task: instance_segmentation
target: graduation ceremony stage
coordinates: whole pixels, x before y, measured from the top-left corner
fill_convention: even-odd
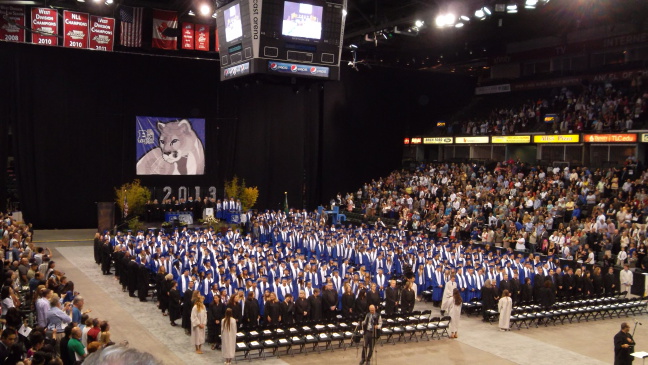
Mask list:
[[[507,332],[499,332],[496,324],[483,323],[479,317],[462,315],[459,331],[459,338],[404,343],[400,342],[395,345],[376,346],[375,359],[382,365],[410,363],[427,364],[554,364],[559,361],[571,364],[609,364],[613,362],[612,338],[623,321],[632,322],[632,318],[609,319]],[[152,301],[142,303],[122,291],[114,276],[104,276],[93,260],[92,229],[78,230],[37,230],[35,236],[38,244],[51,248],[58,268],[74,281],[76,289],[86,298],[86,307],[92,310],[92,316],[108,319],[111,324],[111,333],[115,343],[126,339],[132,347],[152,353],[166,364],[219,364],[222,360],[219,351],[205,350],[203,355],[195,354],[193,347],[181,328],[169,326],[167,317],[163,317]],[[324,351],[320,353],[298,354],[294,356],[269,357],[265,360],[252,360],[252,364],[310,364],[319,365],[342,364],[358,364],[361,352],[354,347],[346,350]],[[643,349],[642,344],[648,342],[648,327],[638,326],[635,336],[638,350]],[[433,308],[431,303],[416,302],[415,310],[431,309],[436,317],[440,315],[438,308]],[[648,320],[648,314],[635,317],[639,322]]]

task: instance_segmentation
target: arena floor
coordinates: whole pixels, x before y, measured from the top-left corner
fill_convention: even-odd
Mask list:
[[[546,327],[500,332],[496,325],[489,325],[476,318],[463,316],[461,321],[458,340],[447,339],[378,346],[375,358],[377,364],[527,364],[539,365],[561,362],[572,364],[613,364],[613,337],[619,330],[621,321],[632,322],[632,318],[611,319]],[[94,230],[36,230],[34,239],[38,244],[51,248],[58,268],[75,283],[75,289],[84,296],[86,309],[92,309],[91,315],[110,321],[113,341],[127,340],[131,347],[152,353],[166,364],[212,364],[222,362],[220,352],[206,348],[203,355],[197,355],[181,327],[170,327],[167,317],[163,317],[153,302],[143,303],[123,292],[113,276],[104,276],[94,262],[92,242]],[[360,360],[360,354],[355,348],[344,351],[340,350],[291,357],[271,358],[253,361],[266,364],[357,364]],[[641,322],[646,322],[646,326],[638,326],[635,335],[638,351],[648,350],[648,315],[643,315],[635,318]],[[415,310],[431,309],[431,305],[417,301]],[[434,308],[432,312],[438,314],[438,309]]]

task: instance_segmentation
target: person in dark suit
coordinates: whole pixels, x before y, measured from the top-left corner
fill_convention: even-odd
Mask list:
[[[138,297],[141,302],[146,302],[148,294],[150,278],[151,276],[151,272],[148,267],[146,260],[142,260],[138,267],[138,276],[137,281]]]
[[[369,306],[368,302],[366,289],[361,289],[355,302],[355,313],[360,316],[365,316],[368,311]]]
[[[504,273],[502,279],[499,284],[498,291],[498,292],[501,297],[501,293],[505,290],[509,290],[507,291],[511,292],[511,283],[509,279],[508,274]]]
[[[351,290],[351,286],[349,284],[345,284],[344,289],[344,293],[341,299],[342,311],[342,315],[347,318],[354,315],[355,304],[355,300],[356,300],[355,296]]]
[[[103,243],[101,236],[102,235],[98,232],[95,234],[93,250],[95,262],[97,264],[101,264],[101,251]]]
[[[193,302],[194,282],[195,281],[191,280],[186,291],[184,293],[182,297],[182,328],[184,328],[187,335],[190,335],[191,321],[191,312],[194,304]]]
[[[279,303],[275,294],[270,292],[269,297],[264,307],[266,323],[272,326],[278,326],[281,319],[281,307]]]
[[[101,252],[101,265],[102,273],[105,275],[110,275],[111,273],[110,271],[113,251],[112,247],[109,241],[105,240],[102,247]]]
[[[178,284],[176,280],[170,280],[170,287],[168,293],[168,307],[170,322],[173,327],[178,325],[174,322],[181,318],[181,309],[182,299],[179,292],[177,288]]]
[[[138,287],[138,278],[139,266],[135,260],[136,257],[130,256],[130,260],[128,264],[128,268],[127,279],[128,277],[127,285],[130,297],[136,297],[135,292]]]
[[[558,267],[553,275],[554,280],[553,278],[557,298],[563,298],[565,294],[563,279],[563,276],[560,268]]]
[[[387,316],[392,315],[396,312],[396,307],[398,304],[398,290],[396,287],[396,280],[390,280],[390,285],[385,291],[385,312]]]
[[[532,300],[532,294],[531,279],[527,277],[526,279],[525,277],[525,283],[521,285],[520,292],[520,301],[523,303],[530,303]]]
[[[17,339],[17,332],[13,327],[8,327],[2,331],[2,333],[0,336],[0,364],[8,363],[8,359],[11,354],[11,349]]]
[[[510,281],[510,291],[512,299],[514,305],[517,305],[520,301],[521,297],[520,292],[521,288],[521,284],[519,280],[517,271],[514,271],[513,277]]]
[[[302,290],[300,290],[298,299],[295,302],[295,319],[296,323],[301,323],[309,318],[310,313],[311,309],[309,300],[306,297],[305,292]]]
[[[408,314],[412,312],[414,307],[416,298],[416,294],[412,288],[411,281],[408,280],[406,283],[404,288],[401,293],[401,308],[403,313]]]
[[[295,310],[295,306],[293,302],[293,298],[292,294],[286,294],[284,301],[280,304],[281,306],[281,323],[284,325],[290,325],[294,323]]]
[[[629,333],[630,327],[626,322],[621,324],[621,329],[614,337],[614,346],[615,358],[614,365],[631,365],[634,359],[630,354],[634,352],[634,348],[635,344],[634,340],[631,334]]]
[[[249,291],[247,297],[245,301],[245,305],[243,309],[243,320],[242,318],[243,325],[250,329],[257,328],[259,323],[260,315],[260,309],[259,304],[257,300],[254,295],[254,291]]]
[[[216,349],[220,349],[221,343],[220,332],[221,334],[221,322],[225,315],[226,306],[221,302],[221,296],[215,295],[207,310],[208,319],[207,323],[208,335],[209,340],[206,342],[213,342],[212,350]]]
[[[497,294],[497,289],[492,284],[490,279],[487,279],[484,283],[481,293],[482,307],[483,321],[486,322],[488,321],[488,317],[487,310],[494,309],[496,305],[499,298]]]
[[[367,304],[369,305],[373,305],[379,310],[381,309],[380,304],[381,300],[379,291],[376,283],[372,283],[370,288],[372,289],[367,292]]]
[[[310,311],[309,316],[310,320],[319,321],[322,319],[323,309],[322,297],[320,295],[320,290],[317,288],[315,288],[312,295],[308,299],[310,307]]]
[[[607,296],[611,295],[617,291],[618,290],[618,286],[616,283],[616,278],[614,274],[614,268],[609,266],[608,271],[604,276],[603,278],[603,282],[605,293]]]
[[[555,295],[551,281],[545,281],[544,286],[539,291],[539,297],[537,301],[542,307],[546,309],[552,307],[555,302]]]
[[[333,284],[329,282],[326,286],[324,290],[322,295],[323,309],[323,314],[325,319],[330,319],[334,317],[338,302],[338,296],[337,292],[333,288]]]

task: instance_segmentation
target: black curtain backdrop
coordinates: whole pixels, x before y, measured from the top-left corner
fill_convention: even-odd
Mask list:
[[[426,125],[448,108],[469,99],[473,82],[465,78],[395,70],[343,70],[342,82],[312,82],[247,78],[223,83],[219,81],[218,63],[213,61],[89,51],[0,42],[0,113],[0,136],[11,123],[14,133],[14,152],[24,218],[39,228],[75,228],[96,226],[96,201],[114,201],[114,188],[135,178],[135,116],[201,117],[206,119],[206,174],[202,176],[140,177],[146,186],[217,186],[219,198],[223,196],[223,181],[235,175],[260,188],[258,209],[275,209],[281,206],[286,191],[292,207],[313,209],[339,191],[356,190],[362,183],[400,166],[403,136]],[[0,160],[7,154],[0,147]]]

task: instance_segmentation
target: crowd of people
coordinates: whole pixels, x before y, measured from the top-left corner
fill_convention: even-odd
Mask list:
[[[352,209],[358,202],[366,215],[383,215],[399,220],[392,228],[379,220],[373,225],[331,225],[319,213],[297,210],[259,212],[251,216],[248,229],[217,232],[211,228],[159,230],[96,235],[96,261],[105,263],[109,272],[111,259],[125,291],[146,301],[152,284],[157,290],[158,307],[174,326],[178,320],[201,354],[202,332],[206,329],[205,341],[219,348],[223,321],[229,309],[239,328],[255,328],[259,325],[282,326],[337,317],[362,318],[372,305],[388,315],[411,312],[417,299],[430,299],[451,317],[455,305],[481,299],[484,311],[532,301],[550,307],[557,299],[614,294],[632,289],[630,266],[648,270],[646,251],[646,181],[648,174],[625,169],[553,168],[508,161],[489,168],[479,164],[422,164],[413,171],[395,171],[388,176],[366,184],[355,193],[339,194],[332,202]],[[618,275],[614,270],[625,267]]]
[[[65,274],[58,269],[49,249],[37,246],[32,242],[33,234],[30,225],[17,223],[10,214],[6,215],[0,214],[0,237],[2,261],[0,261],[0,281],[2,285],[0,291],[2,332],[0,336],[0,364],[5,365],[23,364],[28,365],[69,365],[81,363],[91,354],[96,353],[87,363],[92,364],[102,364],[98,359],[100,352],[114,344],[111,338],[109,322],[91,316],[91,310],[84,308],[85,300],[74,288],[74,284]],[[131,358],[140,356],[151,360],[148,364],[158,364],[155,359],[118,345],[113,349],[100,357]]]
[[[642,76],[639,72],[631,81],[612,83],[595,83],[584,86],[566,87],[553,91],[550,96],[527,101],[516,107],[511,108],[499,107],[491,110],[489,114],[480,118],[454,122],[448,132],[452,134],[473,135],[504,135],[532,131],[545,131],[567,133],[571,131],[578,133],[588,131],[599,133],[624,132],[636,126],[638,120],[642,120],[648,110],[648,93],[642,82]],[[556,116],[547,122],[543,119],[548,113]],[[539,127],[545,124],[545,128]]]

